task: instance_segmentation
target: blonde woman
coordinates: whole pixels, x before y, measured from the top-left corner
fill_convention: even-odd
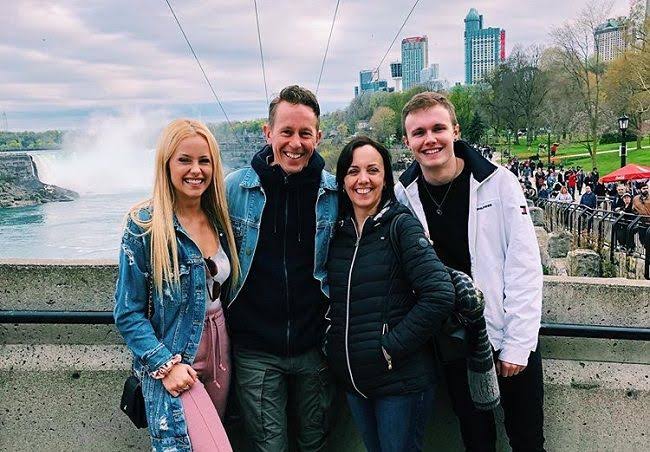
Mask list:
[[[134,356],[133,368],[141,380],[149,431],[154,450],[231,451],[230,446],[220,421],[224,413],[230,380],[229,343],[220,299],[230,282],[238,279],[239,265],[224,192],[224,178],[217,142],[205,125],[195,120],[179,119],[170,123],[162,132],[156,153],[153,198],[136,206],[129,213],[121,244],[114,314],[116,325]]]

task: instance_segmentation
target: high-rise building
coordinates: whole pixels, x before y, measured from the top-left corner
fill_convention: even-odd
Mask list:
[[[594,36],[596,51],[601,62],[609,62],[617,58],[625,50],[625,43],[626,23],[625,18],[620,18],[616,19],[609,19],[604,23],[598,26],[594,32]]]
[[[426,67],[421,70],[420,79],[421,82],[425,82],[439,79],[439,64],[435,63],[427,67]]]
[[[469,12],[464,20],[465,26],[464,38],[465,42],[465,84],[472,84],[480,83],[499,63],[505,61],[505,30],[498,28],[483,28],[483,16],[478,14],[476,8],[471,8]]]
[[[420,74],[422,69],[428,66],[428,40],[426,36],[420,37],[412,37],[403,39],[401,49],[402,77],[403,90],[407,90],[420,82]]]
[[[423,86],[427,89],[431,91],[439,91],[444,88],[445,84],[440,78],[439,73],[439,64],[435,63],[426,67],[421,70],[420,79],[419,85]]]
[[[398,92],[401,91],[402,77],[402,63],[398,61],[390,62],[391,77],[394,81],[395,85],[394,89]]]
[[[376,71],[372,70],[363,70],[359,72],[359,86],[355,86],[355,97],[364,92],[389,91],[388,84],[386,80],[378,80],[378,73],[376,79],[375,77]]]

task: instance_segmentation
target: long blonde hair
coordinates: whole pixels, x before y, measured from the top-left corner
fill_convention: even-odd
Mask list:
[[[180,284],[177,242],[173,221],[175,202],[174,189],[167,164],[183,139],[201,135],[207,142],[212,160],[212,180],[210,185],[202,195],[201,205],[209,220],[225,233],[231,254],[231,278],[235,282],[239,279],[240,266],[226,200],[224,176],[218,143],[207,127],[200,121],[189,119],[176,119],[166,126],[162,132],[157,146],[155,160],[155,176],[153,194],[151,199],[138,204],[130,210],[130,218],[150,236],[150,259],[154,285],[159,295],[162,295],[164,280],[176,286]],[[152,211],[151,217],[145,221],[138,217],[138,213],[142,208],[150,206]]]

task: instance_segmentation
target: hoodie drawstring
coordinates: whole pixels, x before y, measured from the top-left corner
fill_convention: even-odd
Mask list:
[[[217,379],[218,369],[225,371],[227,370],[222,361],[220,350],[219,329],[217,324],[219,317],[223,316],[222,312],[219,313],[211,314],[206,317],[205,329],[209,336],[209,343],[212,350],[210,354],[213,358],[212,363],[212,382],[221,390],[221,386]]]

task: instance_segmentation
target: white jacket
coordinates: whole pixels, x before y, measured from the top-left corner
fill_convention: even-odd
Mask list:
[[[530,352],[536,350],[541,319],[543,281],[540,255],[536,236],[523,193],[515,176],[504,167],[496,166],[481,156],[462,141],[457,141],[454,148],[456,156],[461,157],[471,170],[469,199],[468,238],[472,276],[477,286],[484,294],[486,305],[484,313],[490,342],[495,350],[501,350],[499,360],[526,366]],[[422,175],[418,163],[414,162],[402,175],[395,188],[397,199],[411,210],[421,222],[427,234],[429,234],[426,218],[418,193],[417,178]]]

